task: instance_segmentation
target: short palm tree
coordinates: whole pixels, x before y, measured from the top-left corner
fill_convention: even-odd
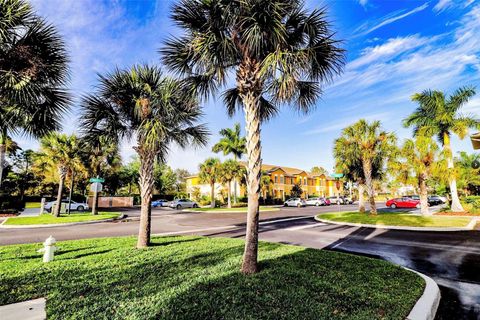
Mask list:
[[[245,137],[241,137],[241,131],[240,124],[236,123],[233,129],[231,128],[224,128],[219,132],[222,137],[219,142],[218,142],[212,147],[212,151],[216,153],[221,152],[225,155],[232,154],[236,162],[246,151],[245,147],[246,141]],[[237,185],[235,182],[234,187],[234,203],[238,202],[237,201]]]
[[[227,192],[228,190],[227,200],[228,208],[232,208],[231,199],[231,185],[233,181],[236,187],[236,180],[240,178],[242,173],[241,166],[238,162],[230,158],[221,164],[221,171],[220,180],[222,183],[227,185]],[[236,188],[234,188],[234,192],[236,192]]]
[[[0,163],[4,163],[5,155],[5,146],[8,135],[20,133],[35,137],[41,137],[49,132],[61,128],[60,121],[70,102],[70,98],[65,88],[68,77],[68,60],[65,45],[54,27],[35,15],[27,2],[22,0],[0,0]],[[2,180],[2,170],[0,170],[0,185]]]
[[[199,95],[206,97],[229,83],[228,76],[233,73],[236,78],[236,86],[224,92],[224,100],[229,114],[233,115],[238,108],[243,108],[246,122],[247,178],[248,207],[246,237],[242,273],[257,273],[259,201],[261,168],[261,122],[276,114],[281,103],[285,103],[305,112],[309,111],[322,93],[321,83],[331,81],[336,74],[340,73],[344,63],[344,51],[340,48],[326,19],[325,9],[307,12],[301,0],[214,0],[210,1],[180,0],[173,8],[172,18],[184,32],[182,36],[168,40],[161,52],[165,63],[175,71],[186,77],[191,86]]]
[[[56,204],[52,213],[55,217],[59,217],[61,207],[64,184],[66,178],[68,174],[72,175],[72,171],[83,166],[79,154],[81,150],[79,139],[74,135],[70,135],[53,132],[43,137],[40,141],[40,152],[37,157],[37,161],[41,162],[52,168],[56,168],[59,180]]]
[[[344,155],[339,157],[347,160],[347,167],[352,166],[356,168],[362,167],[363,174],[353,172],[358,179],[364,179],[370,205],[370,214],[376,215],[377,211],[375,201],[375,190],[374,185],[375,171],[380,171],[388,158],[395,150],[396,136],[383,130],[379,121],[374,121],[370,123],[362,119],[352,125],[342,130],[342,135],[335,143],[334,153],[337,157],[341,147],[344,148]]]
[[[463,87],[458,89],[451,95],[446,97],[444,93],[440,91],[425,90],[412,96],[412,100],[420,104],[413,113],[405,119],[403,123],[405,127],[414,127],[414,135],[423,134],[432,136],[436,135],[443,148],[449,170],[449,183],[451,195],[451,207],[452,211],[459,212],[464,211],[459,199],[455,175],[453,157],[450,140],[452,134],[457,135],[462,140],[468,133],[469,128],[480,128],[480,121],[471,115],[465,115],[460,113],[461,109],[475,93],[475,88],[471,87]]]
[[[211,194],[211,208],[215,208],[215,184],[221,180],[222,171],[222,167],[221,162],[218,158],[207,158],[204,162],[200,164],[199,169],[200,169],[199,174],[200,181],[203,183],[209,183],[211,190],[210,196]]]
[[[196,124],[202,114],[198,107],[197,101],[180,82],[172,78],[164,76],[158,67],[144,65],[134,67],[128,70],[117,70],[106,76],[100,76],[99,90],[96,94],[85,96],[82,101],[83,117],[81,125],[83,133],[87,138],[101,135],[118,144],[124,139],[130,140],[135,136],[136,142],[134,149],[138,154],[140,162],[139,182],[141,194],[141,212],[139,232],[137,247],[142,249],[150,244],[151,217],[151,203],[154,180],[153,172],[155,160],[164,161],[172,144],[175,143],[184,148],[189,144],[200,145],[206,144],[207,131],[204,125]]]
[[[430,137],[421,135],[417,135],[415,139],[407,139],[404,143],[400,150],[398,158],[390,164],[391,171],[397,174],[400,181],[404,183],[408,183],[413,179],[419,187],[421,214],[424,215],[429,215],[428,193],[427,186],[428,179],[436,172],[440,172],[442,165],[442,161],[440,161],[438,151],[438,144]]]

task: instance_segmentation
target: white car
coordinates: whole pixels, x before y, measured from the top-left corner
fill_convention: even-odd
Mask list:
[[[286,207],[290,206],[295,207],[304,207],[306,206],[306,202],[303,199],[299,198],[292,198],[285,201],[284,206]]]
[[[86,203],[80,203],[73,201],[71,201],[70,204],[70,210],[73,211],[77,211],[82,212],[89,209],[88,204]],[[56,201],[46,202],[44,209],[48,212],[51,212],[53,205],[57,204],[56,203]],[[65,204],[65,207],[68,208],[68,200],[62,200],[62,204]]]
[[[173,200],[173,201],[169,203],[169,207],[179,210],[185,208],[198,208],[198,204],[195,202],[191,200],[187,199],[176,199],[178,200]]]
[[[326,199],[321,197],[317,197],[313,198],[310,198],[305,201],[306,205],[309,206],[321,206],[330,205],[330,201],[328,201],[328,204]]]

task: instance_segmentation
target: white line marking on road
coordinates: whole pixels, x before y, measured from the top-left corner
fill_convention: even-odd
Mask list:
[[[325,223],[319,223],[315,224],[312,224],[299,226],[287,228],[284,230],[292,231],[305,229],[314,227],[328,225]]]
[[[207,231],[212,231],[216,230],[229,229],[238,228],[240,227],[233,225],[228,226],[214,227],[210,228],[196,229],[187,230],[171,232],[166,232],[153,234],[153,236],[159,236],[174,235],[188,233],[193,233]]]
[[[303,217],[289,218],[285,219],[281,219],[270,221],[261,222],[258,224],[262,225],[271,224],[281,222],[296,220],[307,219],[312,217],[305,217],[305,216]]]

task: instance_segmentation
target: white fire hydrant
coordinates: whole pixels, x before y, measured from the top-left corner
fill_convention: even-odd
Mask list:
[[[38,252],[42,252],[44,253],[43,257],[43,261],[44,263],[52,261],[54,257],[54,252],[59,249],[55,246],[53,245],[56,243],[56,239],[51,236],[49,236],[45,241],[43,244],[44,244],[44,248],[38,250]]]

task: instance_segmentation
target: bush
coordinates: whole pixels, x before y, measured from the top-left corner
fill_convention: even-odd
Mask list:
[[[246,203],[232,203],[232,208],[237,208],[246,207],[249,205]]]
[[[16,213],[22,211],[25,207],[25,202],[21,200],[17,197],[7,195],[5,196],[0,196],[0,213]]]
[[[461,201],[463,206],[465,210],[471,213],[480,213],[480,196],[466,196],[468,197],[464,197]]]

